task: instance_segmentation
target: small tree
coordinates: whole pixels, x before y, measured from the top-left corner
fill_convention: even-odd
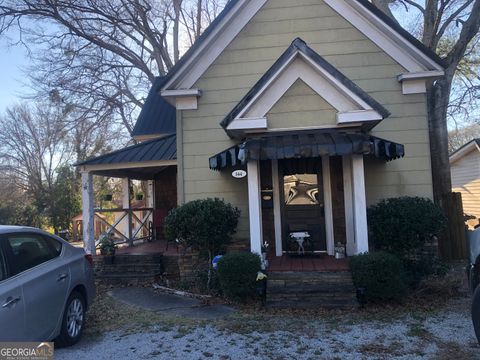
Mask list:
[[[201,256],[208,258],[208,287],[210,287],[212,264],[213,255],[223,252],[225,245],[231,240],[231,236],[235,233],[240,213],[238,209],[220,199],[216,198],[212,199],[198,200],[190,202],[170,211],[165,221],[165,235],[168,240],[177,240],[183,245],[199,251]]]

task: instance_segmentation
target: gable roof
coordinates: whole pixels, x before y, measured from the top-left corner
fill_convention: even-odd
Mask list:
[[[132,138],[151,135],[159,135],[172,134],[176,133],[176,109],[165,100],[160,94],[160,88],[163,81],[163,77],[157,77],[149,92],[132,132]]]
[[[170,87],[172,78],[178,76],[182,73],[191,70],[189,66],[185,66],[197,55],[205,44],[212,39],[215,32],[222,24],[223,20],[230,16],[233,11],[241,8],[241,3],[245,3],[247,0],[230,0],[222,11],[175,65],[173,67],[163,79],[160,85],[161,90],[166,90]],[[439,57],[436,53],[428,48],[422,43],[407,31],[398,23],[389,17],[374,5],[367,0],[349,0],[361,6],[365,10],[375,17],[379,18],[382,22],[410,44],[422,54],[435,63],[441,68],[445,68],[445,63],[443,59]],[[341,0],[332,0],[336,2]]]
[[[480,152],[480,138],[476,138],[478,139],[474,139],[460,147],[460,148],[454,151],[449,157],[450,162],[451,164],[459,160],[466,155],[476,149]]]
[[[264,87],[277,77],[279,72],[296,54],[301,53],[324,71],[330,75],[335,79],[355,96],[359,98],[375,111],[383,118],[389,117],[390,112],[368,94],[311,48],[301,39],[297,37],[289,47],[272,66],[223,120],[220,124],[224,129],[240,114],[244,111],[244,109],[266,88]]]

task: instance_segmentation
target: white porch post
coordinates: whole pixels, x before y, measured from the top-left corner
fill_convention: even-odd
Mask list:
[[[342,158],[343,174],[344,196],[345,217],[346,233],[346,249],[348,257],[356,254],[355,237],[354,227],[355,227],[354,219],[353,204],[352,175],[352,160],[350,155],[344,155]]]
[[[275,159],[271,161],[272,165],[272,180],[273,200],[274,222],[275,242],[276,256],[279,257],[283,255],[282,233],[281,214],[281,202],[280,191],[284,191],[278,186],[280,185],[279,178],[278,160]]]
[[[83,239],[85,251],[89,254],[96,255],[95,247],[94,218],[94,207],[93,184],[93,178],[91,173],[87,172],[81,172],[82,188],[83,225]]]
[[[333,210],[332,194],[331,187],[330,160],[329,156],[322,156],[322,172],[323,182],[324,204],[324,211],[326,231],[326,237],[327,253],[332,256],[334,255],[334,248],[335,244],[334,235]]]
[[[249,160],[247,164],[248,184],[249,213],[250,235],[251,252],[261,255],[261,247],[263,242],[262,221],[261,196],[259,161],[253,160]]]
[[[129,244],[131,245],[133,244],[132,233],[132,217],[130,197],[130,178],[122,178],[122,208],[127,211],[127,215],[122,221],[123,234],[129,239]]]
[[[147,208],[154,208],[154,186],[155,182],[153,180],[149,180],[147,183],[146,205]]]
[[[352,156],[352,168],[353,190],[354,215],[355,221],[355,230],[356,253],[358,254],[370,251],[369,250],[368,239],[367,217],[366,202],[365,183],[364,164],[364,155],[354,154]]]

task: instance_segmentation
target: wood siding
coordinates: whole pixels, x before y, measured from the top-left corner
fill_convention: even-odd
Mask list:
[[[462,198],[464,213],[480,218],[480,153],[476,148],[473,151],[467,154],[452,164],[451,163],[452,186],[454,192],[459,192],[462,194]]]
[[[365,166],[367,194],[367,200],[370,204],[388,196],[413,195],[432,197],[432,188],[426,107],[426,98],[424,94],[402,95],[401,86],[396,79],[397,75],[406,71],[402,67],[321,0],[270,0],[240,33],[194,86],[202,90],[198,110],[183,111],[181,117],[182,141],[179,153],[183,155],[182,173],[185,201],[209,197],[220,197],[240,208],[242,212],[238,237],[248,237],[248,204],[246,179],[233,179],[230,171],[216,172],[208,169],[208,158],[236,143],[227,136],[219,123],[282,54],[296,37],[300,37],[311,47],[388,109],[393,114],[374,129],[374,135],[402,143],[406,145],[406,158],[388,163],[367,160]],[[281,101],[272,119],[279,118],[279,107],[285,109],[287,104]],[[292,124],[299,120],[297,113],[292,115]],[[324,104],[320,98],[317,107],[322,108]],[[290,96],[289,106],[293,106],[293,96]],[[292,94],[299,89],[293,88]]]
[[[325,125],[336,126],[336,110],[311,88],[300,79],[298,79],[267,114],[268,126],[269,129],[282,129],[294,127],[309,127],[321,125]]]

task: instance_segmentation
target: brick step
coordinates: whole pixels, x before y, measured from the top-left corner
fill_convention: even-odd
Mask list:
[[[356,293],[350,272],[344,271],[339,272],[277,272],[268,274],[267,287],[267,306],[278,308],[340,308],[356,306]]]
[[[342,271],[340,272],[272,272],[268,274],[269,280],[283,280],[288,281],[292,280],[297,281],[337,281],[346,280],[351,281],[351,273],[347,271]]]
[[[158,277],[162,274],[156,273],[129,273],[127,274],[111,273],[96,274],[96,279],[106,284],[116,286],[134,286],[151,284],[157,281]]]
[[[118,254],[114,256],[114,264],[136,264],[157,263],[161,263],[163,256],[160,252],[157,254],[138,254],[118,255]],[[102,256],[94,257],[95,264],[103,264],[104,260]]]
[[[148,273],[154,272],[154,273],[162,271],[162,263],[149,263],[147,264],[100,264],[95,267],[95,273]]]
[[[355,289],[353,284],[348,285],[326,284],[300,284],[284,286],[280,286],[268,284],[267,289],[267,294],[294,294],[298,293],[307,294],[328,294],[333,293],[346,294],[355,294]]]
[[[306,309],[331,308],[352,308],[358,306],[357,301],[353,298],[335,298],[313,297],[305,298],[289,299],[279,298],[275,299],[267,298],[266,306],[270,308],[302,308]]]

